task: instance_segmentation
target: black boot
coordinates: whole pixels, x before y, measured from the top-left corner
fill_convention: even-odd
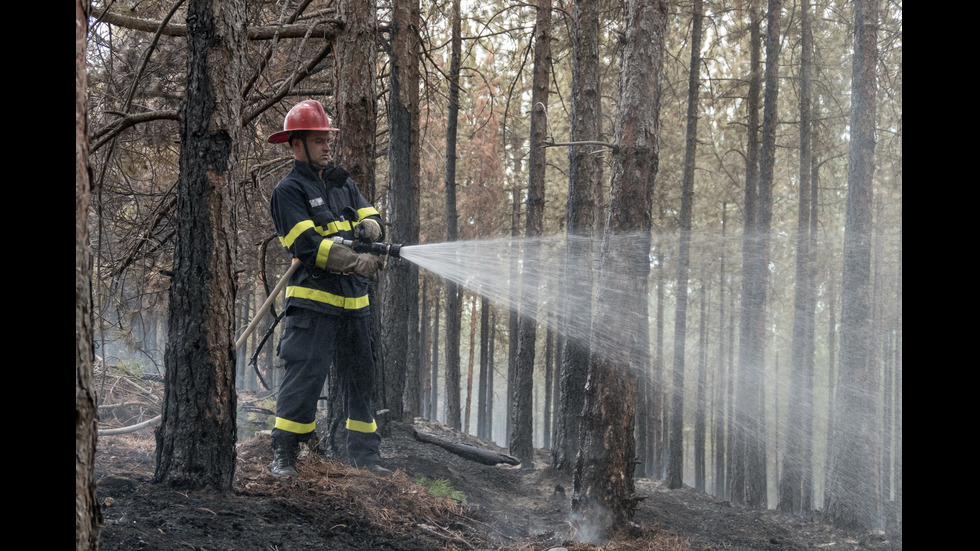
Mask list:
[[[371,472],[379,476],[392,476],[392,471],[382,466],[382,460],[380,456],[379,449],[381,441],[381,437],[376,432],[372,433],[366,433],[348,430],[347,449],[350,463],[357,468],[365,468]]]
[[[299,443],[295,438],[285,437],[273,437],[273,444],[274,458],[271,467],[271,474],[278,477],[287,476],[297,477],[297,472],[295,466],[299,450]]]

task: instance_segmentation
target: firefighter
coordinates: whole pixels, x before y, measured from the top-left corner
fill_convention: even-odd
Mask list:
[[[355,466],[386,474],[379,453],[380,442],[371,402],[375,366],[370,340],[369,280],[383,267],[381,257],[367,253],[360,254],[332,240],[333,236],[375,242],[383,240],[384,231],[378,211],[364,198],[347,172],[331,162],[330,136],[335,129],[319,101],[305,100],[292,107],[284,119],[283,130],[270,135],[269,143],[288,143],[294,158],[292,170],[275,186],[269,206],[280,241],[300,266],[285,289],[285,315],[279,354],[286,370],[277,397],[275,428],[271,431],[274,456],[271,471],[274,476],[294,476],[299,444],[309,440],[315,431],[316,404],[331,364],[337,370],[343,395],[348,460]]]

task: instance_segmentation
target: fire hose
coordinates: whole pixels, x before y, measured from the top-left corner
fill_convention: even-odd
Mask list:
[[[300,264],[299,260],[294,258],[291,265],[269,296],[256,313],[256,315],[237,340],[235,346],[236,351],[242,347],[261,319],[269,309],[278,295],[287,284],[289,280]],[[400,259],[401,244],[364,242],[359,240],[347,240],[338,236],[331,239],[336,243],[349,247],[358,253],[368,253],[383,256],[389,256]]]

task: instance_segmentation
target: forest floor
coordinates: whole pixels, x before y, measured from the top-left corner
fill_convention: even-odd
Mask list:
[[[665,550],[902,550],[902,537],[878,533],[850,534],[816,521],[805,521],[773,511],[761,511],[738,507],[688,487],[671,491],[658,481],[642,478],[636,481],[640,500],[633,529],[602,545],[578,541],[585,536],[570,519],[571,478],[549,468],[549,454],[539,449],[533,471],[505,465],[486,466],[414,438],[415,430],[506,454],[506,450],[431,421],[417,420],[415,425],[392,424],[381,449],[387,466],[396,472],[391,477],[381,477],[311,453],[300,456],[297,478],[274,478],[268,471],[272,453],[267,432],[238,444],[234,489],[227,494],[179,490],[151,482],[155,458],[152,428],[131,434],[100,437],[97,445],[96,482],[103,520],[99,546],[103,551],[153,549],[290,551],[295,550],[497,550],[504,551]],[[455,498],[438,497],[418,483],[422,478],[446,482],[456,491]]]

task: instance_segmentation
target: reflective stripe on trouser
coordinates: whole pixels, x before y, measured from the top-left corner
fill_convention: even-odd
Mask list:
[[[292,437],[302,441],[309,438],[315,428],[316,405],[331,364],[335,363],[343,395],[343,405],[348,418],[348,451],[351,460],[357,464],[377,463],[380,438],[376,431],[371,400],[373,386],[374,364],[370,341],[370,316],[337,316],[299,310],[285,317],[283,335],[280,347],[280,356],[285,364],[285,374],[277,397],[276,422],[273,437]]]

